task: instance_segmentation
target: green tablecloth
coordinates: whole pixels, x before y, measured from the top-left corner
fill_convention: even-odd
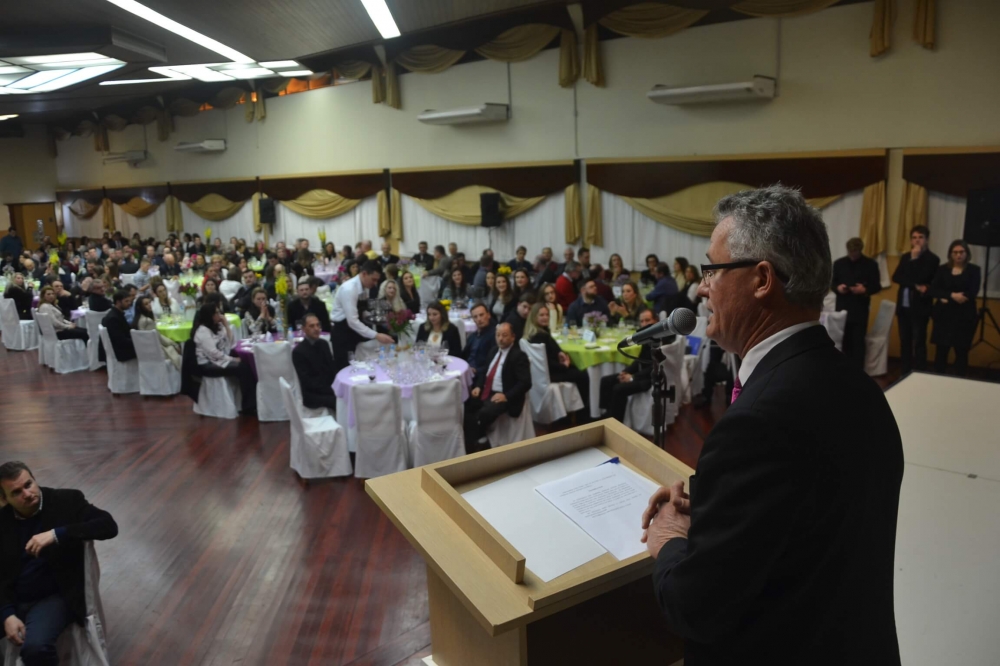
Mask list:
[[[182,343],[189,339],[193,322],[186,321],[176,325],[169,325],[162,323],[157,323],[157,329],[161,334],[170,339],[177,342]],[[241,321],[238,315],[234,314],[227,314],[226,316],[233,328],[238,332],[241,326]]]
[[[597,343],[602,347],[598,349],[585,349],[585,343],[580,339],[573,339],[567,340],[560,337],[554,338],[560,347],[571,359],[575,367],[584,369],[604,363],[615,363],[630,364],[633,360],[618,352],[616,348],[619,340],[634,331],[627,331],[619,337],[606,336],[598,339]],[[641,348],[637,346],[626,348],[627,352],[637,357]],[[614,329],[614,334],[618,334],[618,329]]]

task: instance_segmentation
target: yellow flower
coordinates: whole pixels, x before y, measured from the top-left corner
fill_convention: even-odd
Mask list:
[[[497,274],[500,275],[508,275],[512,273],[512,267],[505,265],[498,267]]]
[[[325,229],[320,229],[318,233],[318,236],[322,244],[326,245],[326,234]]]
[[[283,296],[287,295],[288,291],[288,283],[287,276],[282,275],[275,283],[275,291],[277,295]]]
[[[204,233],[206,240],[210,239],[212,234],[212,232],[211,228],[206,228]]]
[[[452,301],[447,299],[443,299],[438,302],[447,310],[445,311],[450,311],[450,306]]]

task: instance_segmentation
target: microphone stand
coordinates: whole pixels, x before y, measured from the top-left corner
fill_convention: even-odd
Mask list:
[[[653,366],[652,377],[652,409],[653,441],[654,445],[661,449],[665,448],[666,427],[665,423],[666,415],[666,407],[668,403],[674,403],[676,399],[676,387],[668,387],[666,375],[663,368],[665,356],[661,350],[661,339],[652,339],[641,344],[651,345],[651,353]],[[618,351],[624,355],[637,361],[641,364],[650,363],[642,358],[630,356],[623,351],[624,340],[618,344]]]

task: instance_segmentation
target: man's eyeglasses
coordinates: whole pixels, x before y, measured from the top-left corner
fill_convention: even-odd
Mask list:
[[[702,281],[706,286],[710,284],[717,271],[725,269],[734,269],[755,266],[765,260],[741,260],[733,262],[716,264],[703,264],[700,266],[702,274]],[[775,269],[775,273],[783,283],[787,282],[787,278]]]

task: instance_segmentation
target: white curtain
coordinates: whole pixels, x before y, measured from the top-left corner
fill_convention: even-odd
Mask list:
[[[271,244],[281,239],[290,245],[299,238],[309,239],[311,249],[317,252],[322,244],[318,234],[321,229],[325,231],[327,242],[332,242],[339,251],[344,245],[349,245],[353,248],[356,243],[363,240],[371,240],[376,251],[379,249],[378,226],[378,210],[377,197],[373,196],[364,199],[354,209],[342,215],[324,220],[313,219],[301,215],[280,204],[276,208],[276,222],[272,235]]]
[[[941,260],[942,264],[948,261],[948,247],[952,241],[963,238],[967,199],[936,192],[928,192],[928,225],[930,232],[929,247]],[[986,247],[971,245],[971,263],[978,265],[983,272],[997,265],[1000,260],[1000,249],[992,248],[990,258],[991,266],[986,266]],[[991,298],[1000,297],[1000,270],[993,270],[989,277],[987,295]],[[981,284],[977,293],[981,294]]]
[[[209,221],[202,218],[195,213],[182,202],[180,206],[182,214],[184,232],[180,233],[200,234],[206,245],[210,244],[205,237],[205,229],[212,229],[212,239],[221,238],[224,246],[228,244],[231,237],[244,238],[249,246],[258,239],[263,239],[263,234],[255,234],[253,230],[253,210],[251,202],[246,202],[236,214],[229,218],[219,222]],[[165,215],[165,207],[161,207]]]
[[[134,233],[138,232],[143,240],[152,237],[158,240],[166,239],[168,235],[166,223],[166,216],[167,208],[166,204],[161,204],[152,215],[142,218],[138,218],[123,211],[121,207],[117,204],[113,206],[116,228],[126,238],[130,238]]]
[[[565,195],[561,192],[547,197],[540,203],[523,214],[505,221],[498,227],[492,229],[455,223],[432,214],[407,195],[401,195],[401,204],[404,238],[400,245],[400,256],[410,256],[418,252],[418,243],[425,240],[431,249],[436,245],[446,246],[451,242],[456,243],[460,252],[465,253],[468,264],[476,264],[484,249],[491,248],[497,261],[506,262],[514,258],[517,246],[526,246],[529,261],[539,253],[543,247],[551,247],[556,257],[561,257],[565,242]]]
[[[100,239],[103,234],[102,211],[98,211],[89,219],[85,219],[79,218],[73,214],[68,205],[63,205],[63,211],[64,229],[67,236],[77,238],[85,236],[91,239]]]

